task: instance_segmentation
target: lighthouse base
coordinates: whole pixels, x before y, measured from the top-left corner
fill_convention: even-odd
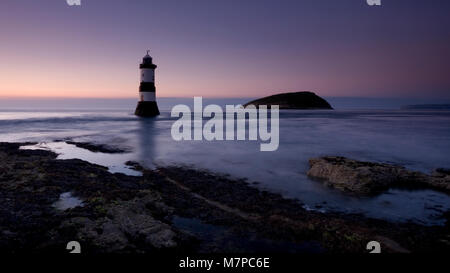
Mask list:
[[[139,101],[137,107],[135,111],[135,115],[142,117],[152,117],[156,116],[160,114],[156,101]]]

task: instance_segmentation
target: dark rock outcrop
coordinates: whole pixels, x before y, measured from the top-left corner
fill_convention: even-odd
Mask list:
[[[74,145],[80,148],[82,148],[88,150],[92,152],[97,152],[114,154],[117,153],[125,153],[130,151],[123,148],[120,148],[112,146],[105,144],[98,144],[87,142],[79,142],[73,141],[67,140],[69,141],[64,141],[68,144]]]
[[[421,187],[433,188],[439,190],[450,192],[450,176],[447,169],[438,169],[434,171],[432,175],[427,175],[420,172],[408,170],[401,166],[386,164],[358,161],[342,157],[332,156],[313,158],[309,160],[310,168],[307,174],[311,177],[324,180],[326,184],[343,191],[351,192],[357,194],[375,194],[387,189],[392,186]]]
[[[26,143],[0,143],[0,202],[4,205],[0,206],[0,253],[39,251],[40,252],[65,251],[65,245],[68,241],[77,240],[82,244],[83,251],[92,253],[115,252],[138,252],[165,249],[169,250],[178,247],[180,242],[179,233],[165,221],[165,217],[171,213],[171,208],[165,205],[158,193],[152,190],[148,184],[143,183],[142,178],[110,173],[107,168],[77,159],[57,160],[57,154],[43,150],[24,150],[18,148]],[[60,209],[53,205],[59,201],[62,194],[69,192],[83,201],[83,206]]]
[[[154,218],[146,206],[149,204],[158,204],[166,213],[170,212],[170,208],[166,206],[161,201],[159,196],[153,192],[147,190],[147,194],[142,197],[127,201],[117,202],[107,205],[103,209],[106,216],[93,220],[86,217],[74,217],[62,223],[60,230],[71,229],[78,231],[76,237],[91,241],[97,248],[106,249],[110,252],[120,252],[135,244],[145,245],[149,249],[173,248],[177,246],[176,240],[177,235],[168,224],[162,222]]]
[[[257,107],[260,105],[279,105],[279,109],[333,109],[329,103],[324,99],[316,95],[315,93],[307,91],[302,92],[282,93],[270,96],[269,96],[246,103],[244,106],[253,105]]]

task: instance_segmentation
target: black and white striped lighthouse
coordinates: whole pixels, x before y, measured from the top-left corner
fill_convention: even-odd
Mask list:
[[[135,111],[135,115],[145,117],[149,117],[156,116],[160,114],[156,101],[155,75],[155,70],[157,66],[152,62],[152,58],[149,54],[149,50],[144,57],[142,62],[140,65],[140,78],[139,95],[140,99],[138,103],[137,107]]]

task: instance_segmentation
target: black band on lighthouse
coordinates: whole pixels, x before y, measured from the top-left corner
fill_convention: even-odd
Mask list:
[[[142,92],[156,92],[156,88],[153,82],[141,82],[139,87],[139,91]]]
[[[140,63],[140,69],[148,68],[149,69],[156,69],[157,67],[156,65],[151,63],[149,64],[142,63],[141,65]]]

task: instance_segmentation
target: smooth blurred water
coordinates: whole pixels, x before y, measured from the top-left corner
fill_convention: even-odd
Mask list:
[[[136,102],[132,100],[109,107],[95,107],[99,102],[62,111],[57,109],[63,105],[52,106],[35,104],[33,109],[9,107],[0,108],[0,141],[28,141],[49,142],[48,147],[61,154],[60,158],[79,158],[110,167],[110,171],[129,172],[122,164],[128,160],[136,160],[148,167],[159,165],[186,165],[231,175],[235,177],[246,177],[251,182],[259,182],[259,187],[283,194],[288,197],[298,198],[308,209],[331,210],[359,213],[372,217],[401,221],[412,221],[425,224],[442,224],[441,214],[450,208],[450,199],[448,195],[430,190],[418,190],[412,191],[393,189],[375,197],[355,197],[346,195],[307,178],[308,158],[326,155],[339,155],[361,160],[395,163],[411,169],[427,172],[439,167],[450,167],[450,111],[376,110],[352,110],[280,111],[280,148],[274,152],[260,152],[258,141],[173,141],[169,130],[176,119],[169,116],[172,105],[179,103],[192,104],[192,99],[165,99],[160,102],[161,115],[152,119],[136,118],[133,113]],[[67,137],[74,140],[102,143],[128,148],[134,152],[120,155],[110,155],[90,152],[72,145],[50,143]],[[204,100],[203,104],[216,103],[220,105],[246,103],[246,99],[211,100]]]

